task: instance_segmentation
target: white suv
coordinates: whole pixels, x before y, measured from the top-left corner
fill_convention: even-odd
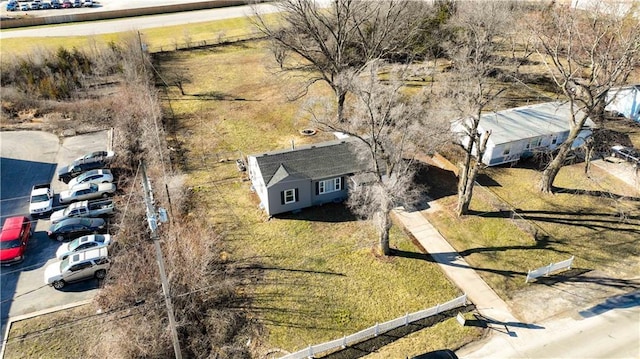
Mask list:
[[[69,255],[66,259],[52,263],[46,267],[44,277],[44,283],[52,286],[57,289],[61,289],[68,283],[80,281],[94,278],[101,279],[105,278],[107,269],[109,268],[109,263],[107,247],[92,249],[76,253]]]

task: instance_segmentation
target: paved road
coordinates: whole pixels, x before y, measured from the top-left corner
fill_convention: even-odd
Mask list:
[[[27,37],[54,37],[77,36],[87,36],[110,33],[132,31],[144,29],[212,21],[232,18],[243,17],[252,14],[252,10],[250,6],[236,6],[238,7],[221,8],[208,10],[192,11],[189,12],[111,20],[107,21],[98,21],[42,27],[30,28],[7,29],[0,31],[0,39]],[[257,5],[261,12],[267,13],[277,11],[274,6],[266,4]],[[165,3],[160,0],[157,4]],[[171,0],[165,0],[171,4]],[[130,7],[134,7],[135,3]]]
[[[574,312],[572,316],[541,323],[534,328],[513,328],[508,326],[492,325],[493,332],[489,340],[472,343],[467,347],[460,349],[456,353],[461,359],[484,358],[599,358],[607,359],[618,358],[640,359],[640,290],[626,295],[614,297],[590,308]],[[544,305],[543,302],[535,305]]]

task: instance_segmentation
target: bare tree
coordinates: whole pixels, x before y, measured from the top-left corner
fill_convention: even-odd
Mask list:
[[[634,8],[623,9],[601,1],[590,7],[585,11],[563,6],[555,6],[544,10],[540,15],[540,25],[534,29],[538,50],[555,84],[570,103],[572,115],[568,118],[569,134],[567,138],[559,147],[557,153],[544,170],[539,185],[540,192],[550,193],[555,179],[580,132],[589,117],[596,121],[603,118],[606,104],[606,95],[610,88],[625,83],[631,72],[640,64],[640,27],[634,15]]]
[[[348,102],[345,111],[349,115],[342,121],[328,115],[326,120],[315,117],[316,124],[322,129],[342,132],[354,138],[356,152],[368,169],[354,176],[357,184],[350,193],[347,204],[356,213],[365,218],[373,219],[378,229],[380,250],[383,255],[390,255],[389,238],[389,231],[391,227],[390,212],[398,205],[410,206],[420,199],[422,190],[413,183],[414,169],[412,165],[415,154],[419,151],[431,151],[446,142],[448,127],[434,121],[425,112],[425,104],[417,102],[425,96],[417,95],[409,97],[402,93],[403,85],[401,81],[394,80],[383,83],[378,79],[378,67],[371,65],[366,74],[356,78],[353,74],[343,77],[345,82],[340,84],[354,94],[354,102]]]
[[[360,73],[370,61],[390,55],[404,47],[417,29],[425,3],[405,0],[373,1],[351,0],[339,0],[331,1],[327,9],[315,1],[301,0],[283,0],[275,3],[280,9],[278,22],[273,23],[268,21],[256,10],[255,25],[273,41],[272,50],[281,68],[286,71],[302,72],[310,76],[295,98],[303,97],[311,85],[319,81],[324,81],[332,88],[336,96],[337,118],[343,121],[343,110],[348,90],[338,78],[344,72],[348,70],[353,73]],[[297,54],[297,58],[288,58],[289,53]]]
[[[467,142],[462,146],[465,154],[459,175],[457,215],[467,214],[472,197],[475,180],[479,172],[484,166],[481,161],[491,132],[478,133],[481,116],[499,97],[508,85],[501,81],[510,75],[504,70],[516,62],[505,59],[495,54],[502,44],[507,47],[509,43],[507,33],[508,29],[512,29],[514,10],[509,2],[460,2],[450,24],[454,28],[453,39],[444,45],[452,62],[452,67],[444,82],[443,95],[445,100],[442,105],[456,117]]]

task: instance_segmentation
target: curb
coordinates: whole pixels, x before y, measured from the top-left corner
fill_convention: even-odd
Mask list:
[[[5,354],[6,345],[8,341],[8,337],[12,324],[16,322],[47,314],[72,308],[84,305],[91,303],[92,299],[90,299],[81,301],[67,304],[34,312],[9,318],[7,324],[2,343],[0,351],[0,359],[3,359]]]

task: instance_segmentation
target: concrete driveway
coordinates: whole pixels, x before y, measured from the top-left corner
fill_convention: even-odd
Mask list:
[[[610,157],[606,157],[608,158],[593,161],[592,164],[606,171],[613,176],[619,179],[638,191],[640,193],[640,171],[629,162],[627,162],[618,158]]]
[[[61,139],[50,133],[35,131],[0,132],[0,215],[2,222],[8,217],[28,214],[29,196],[32,185],[51,182],[55,194],[68,187],[56,179],[57,168],[88,152],[107,148],[107,131]],[[34,219],[35,231],[27,246],[26,258],[23,263],[8,267],[0,267],[1,300],[0,305],[0,324],[3,334],[9,318],[91,298],[96,294],[99,283],[95,280],[70,285],[59,291],[43,284],[44,268],[54,261],[55,252],[61,243],[49,239],[46,234],[50,224],[48,218]],[[54,201],[54,210],[61,208],[56,194]]]

